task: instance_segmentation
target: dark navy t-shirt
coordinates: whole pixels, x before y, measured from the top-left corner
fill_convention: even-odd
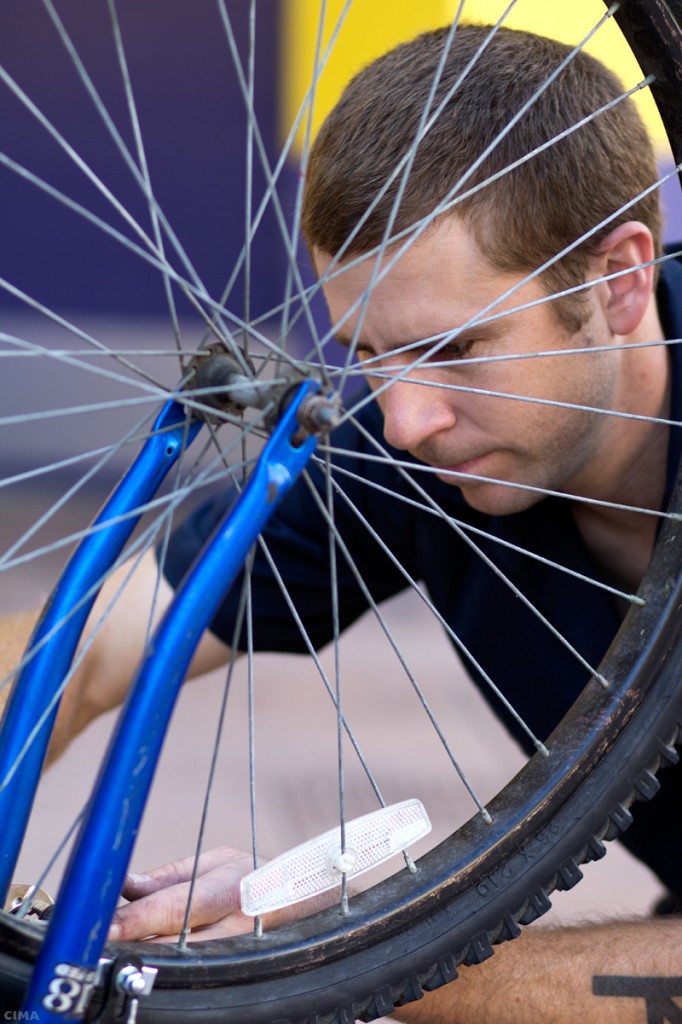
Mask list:
[[[590,672],[555,634],[565,638],[590,666],[597,667],[620,623],[621,611],[611,594],[581,579],[602,577],[574,522],[569,500],[548,496],[526,511],[499,517],[479,513],[467,506],[459,490],[426,472],[412,471],[422,495],[394,468],[376,460],[377,448],[349,422],[332,433],[333,447],[351,453],[333,458],[336,480],[348,499],[335,497],[335,518],[344,543],[374,600],[382,601],[408,586],[408,576],[420,582],[460,643],[466,668],[520,743],[529,750],[528,739],[483,682],[488,675],[537,736],[546,738],[584,686]],[[333,630],[330,612],[329,549],[325,523],[307,486],[301,479],[286,498],[265,530],[267,545],[310,640],[317,649],[332,640]],[[663,790],[651,805],[640,807],[623,841],[682,899],[682,767],[666,771]],[[256,551],[252,583],[254,648],[265,651],[304,652],[308,649],[264,553]],[[171,541],[165,571],[169,583],[176,586],[235,496],[226,492],[199,507],[178,527]],[[682,338],[682,264],[672,261],[663,265],[658,294],[659,310],[667,339]],[[339,606],[342,627],[348,626],[367,609],[367,599],[345,558],[338,556]],[[238,580],[224,601],[210,629],[228,644],[233,645],[240,591]],[[672,420],[682,420],[682,357],[672,344]],[[375,402],[368,402],[357,417],[371,437],[382,439],[382,419]],[[668,464],[668,486],[671,490],[682,445],[678,429],[671,429]],[[310,472],[317,491],[324,496],[323,474],[314,465]],[[519,593],[551,623],[556,633],[547,628]],[[551,562],[570,568],[576,575],[560,572]],[[492,562],[518,589],[501,580]],[[244,634],[236,641],[242,649],[247,645]],[[395,500],[390,493],[400,493],[407,501]],[[432,501],[444,514],[432,514]],[[405,452],[392,451],[404,463]]]

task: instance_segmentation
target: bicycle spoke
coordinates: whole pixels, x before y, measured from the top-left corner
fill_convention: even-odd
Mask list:
[[[305,475],[308,487],[320,511],[324,514],[336,543],[343,554],[345,560],[388,642],[413,688],[454,769],[486,822],[491,822],[490,815],[483,802],[478,796],[473,785],[458,761],[440,725],[427,700],[423,690],[407,662],[394,635],[381,612],[380,607],[374,599],[339,530],[337,529],[308,474]],[[330,479],[338,468],[330,469],[330,463],[325,463],[325,468]]]
[[[336,464],[334,468],[335,473],[384,494],[405,505],[455,524],[460,529],[495,543],[516,553],[521,554],[550,567],[603,590],[617,598],[634,605],[642,606],[647,602],[636,594],[629,593],[578,571],[511,542],[495,534],[449,516],[441,509],[437,509],[428,504],[381,485],[377,482]],[[348,456],[348,451],[330,448],[328,453]],[[402,468],[413,470],[416,466],[403,462]],[[393,460],[388,456],[385,461],[386,465],[394,465]],[[369,457],[363,453],[362,459]]]
[[[238,613],[233,634],[233,641],[230,647],[231,652],[221,696],[221,703],[218,711],[216,732],[213,743],[211,760],[207,776],[196,843],[193,869],[190,881],[183,924],[178,941],[178,948],[185,949],[189,935],[192,904],[198,875],[199,860],[203,847],[209,807],[214,786],[218,759],[226,717],[228,698],[231,693],[238,650],[237,639],[241,631],[244,617],[249,605],[248,586],[249,570],[248,566],[241,594]],[[252,796],[252,826],[255,834],[255,810]],[[249,698],[251,703],[252,681],[250,673],[249,684]],[[253,736],[250,735],[249,750],[253,749]],[[249,650],[249,673],[253,653]],[[250,729],[252,725],[252,714],[249,717]],[[256,850],[254,838],[254,851]]]
[[[526,491],[543,496],[563,499],[613,510],[641,514],[664,520],[669,519],[675,522],[681,521],[682,517],[679,512],[652,509],[588,497],[531,485],[492,477],[467,474],[470,479],[483,481],[506,487]],[[392,466],[409,470],[414,472],[455,477],[462,476],[452,471],[444,470],[425,464],[396,459],[391,456],[364,453],[356,457],[370,461],[387,462]],[[338,454],[354,457],[354,453],[349,453],[344,450],[337,450]]]
[[[590,665],[580,652],[571,644],[513,582],[502,571],[467,534],[452,517],[445,516],[437,503],[411,477],[404,468],[398,467],[398,473],[426,502],[465,542],[514,594],[543,624],[580,663],[590,675],[595,678],[603,687],[608,688],[609,683],[594,666]],[[361,433],[372,443],[376,443],[369,433],[360,427]]]
[[[125,91],[131,125],[133,130],[139,165],[144,181],[150,217],[152,222],[154,241],[161,258],[165,263],[165,253],[159,218],[153,195],[148,165],[136,106],[117,13],[114,0],[108,0],[108,4],[118,60]],[[177,311],[172,292],[171,281],[168,273],[163,273],[163,285],[177,351],[180,356],[182,349],[182,341]],[[184,373],[184,368],[181,357],[180,361],[181,369]]]
[[[224,0],[217,0],[220,16],[226,35],[234,67],[237,72],[240,88],[244,97],[247,114],[253,131],[253,140],[266,178],[269,183],[272,177],[265,147],[253,109],[253,104],[249,103],[248,88],[237,49],[231,22]],[[287,257],[295,279],[306,314],[306,321],[314,341],[317,336],[317,330],[310,310],[304,297],[305,293],[293,248],[290,234],[277,192],[273,189],[271,195],[272,206],[274,210]]]
[[[333,481],[334,490],[344,501],[405,579],[409,587],[423,602],[440,623],[466,661],[472,666],[503,705],[539,752],[548,757],[549,751],[510,703],[468,648],[429,599],[424,590],[396,557],[369,522],[338,485]]]
[[[328,695],[336,708],[337,704],[337,696],[333,684],[323,666],[315,646],[291,597],[287,585],[280,572],[264,538],[261,536],[258,543],[278,588],[284,599],[297,631],[302,640]],[[386,805],[377,782],[357,739],[346,718],[342,715],[343,727],[377,800],[382,807]]]
[[[137,118],[127,75],[127,70],[114,5],[108,0],[113,36],[116,43],[117,56],[121,64],[121,70],[141,167],[135,162],[109,114],[53,5],[51,0],[42,1],[84,86],[118,151],[123,158],[149,204],[155,236],[162,224],[193,282],[205,295],[205,290],[187,255],[155,200],[151,191],[144,154],[137,124]],[[56,130],[50,126],[50,133],[79,167],[93,182],[147,245],[149,249],[164,261],[163,245],[155,246],[129,214],[114,198],[105,187]],[[14,89],[8,76],[7,83],[27,107],[46,127],[49,123],[18,87]],[[186,297],[192,302],[199,313],[211,324],[191,291],[185,290]]]

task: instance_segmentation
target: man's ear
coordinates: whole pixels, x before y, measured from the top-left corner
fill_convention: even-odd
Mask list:
[[[599,276],[617,275],[604,282],[607,318],[613,333],[626,336],[633,332],[639,325],[651,301],[654,285],[654,269],[650,262],[654,259],[654,245],[650,230],[642,222],[630,221],[618,226],[601,241],[592,261],[591,272],[597,271]]]

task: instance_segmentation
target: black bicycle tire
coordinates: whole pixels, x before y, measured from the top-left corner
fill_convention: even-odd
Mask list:
[[[481,819],[475,819],[419,861],[424,884],[399,875],[355,899],[347,919],[332,909],[258,939],[244,938],[236,952],[231,942],[192,943],[180,962],[174,948],[147,944],[116,947],[118,956],[140,958],[161,970],[152,995],[140,1008],[140,1021],[230,1022],[332,1024],[386,1015],[396,1006],[455,978],[459,964],[479,962],[492,954],[494,945],[518,934],[519,928],[549,909],[549,894],[556,888],[568,888],[580,879],[579,864],[604,854],[603,842],[620,834],[630,821],[629,804],[655,795],[657,768],[676,759],[674,747],[682,717],[680,632],[682,628],[682,549],[677,521],[667,521],[643,586],[648,603],[631,611],[605,659],[603,674],[621,681],[608,692],[595,683],[589,685],[553,735],[549,760],[537,755],[489,806],[496,824],[486,827],[487,850],[476,855]],[[658,74],[654,90],[677,161],[682,155],[682,127],[675,82],[682,59],[682,0],[625,0],[617,18],[645,72]],[[40,940],[34,927],[0,914],[0,985],[4,1010],[18,1008]],[[682,513],[682,487],[679,482],[670,509]],[[573,723],[592,724],[578,746]],[[504,886],[494,887],[492,879],[504,865]],[[531,805],[517,798],[525,788],[533,792]],[[639,650],[642,629],[650,636],[646,651]],[[572,757],[570,771],[562,759],[564,752]],[[458,860],[465,868],[455,874]]]

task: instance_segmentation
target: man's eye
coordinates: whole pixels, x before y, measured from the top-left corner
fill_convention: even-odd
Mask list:
[[[429,362],[442,362],[455,361],[468,355],[476,343],[475,339],[449,343],[431,354],[429,358]]]

